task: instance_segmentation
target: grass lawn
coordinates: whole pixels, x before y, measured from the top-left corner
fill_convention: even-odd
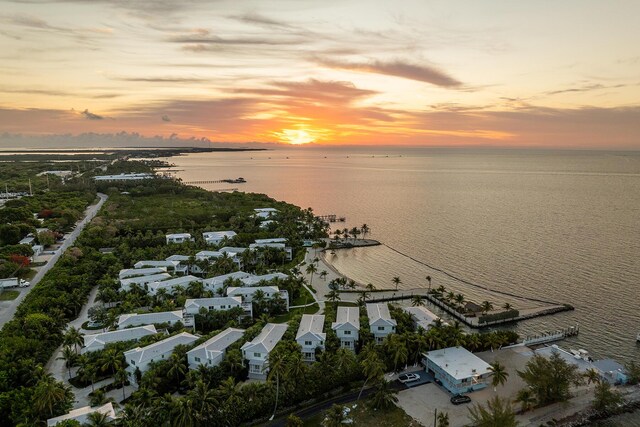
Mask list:
[[[19,291],[11,290],[5,290],[1,292],[0,293],[0,301],[10,301],[15,299],[19,296],[20,292]]]
[[[376,410],[372,409],[366,405],[367,400],[356,405],[356,408],[351,410],[349,418],[353,419],[353,426],[398,427],[420,427],[421,425],[405,413],[401,408],[394,406],[387,409],[380,409]],[[304,421],[304,426],[315,427],[321,427],[325,414],[321,413]],[[354,404],[345,405],[351,408]]]
[[[319,308],[318,304],[314,304],[308,307],[293,309],[288,312],[288,313],[277,316],[272,319],[273,322],[278,323],[283,323],[289,321],[293,315],[300,314],[314,314],[318,312]]]
[[[314,298],[313,296],[306,288],[302,287],[300,290],[300,295],[294,300],[290,303],[290,306],[297,306],[307,304],[314,302]]]

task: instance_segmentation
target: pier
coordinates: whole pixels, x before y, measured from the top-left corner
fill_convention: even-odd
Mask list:
[[[528,336],[523,340],[522,344],[526,346],[544,344],[561,340],[568,337],[577,336],[579,333],[579,326],[571,326],[571,327],[553,332],[545,332],[539,335]]]
[[[338,216],[335,214],[329,214],[327,215],[323,215],[317,216],[317,218],[326,222],[332,223],[339,222],[345,222],[347,218]]]
[[[185,182],[185,184],[193,185],[206,184],[228,183],[236,184],[241,183],[246,183],[246,180],[243,178],[238,178],[236,179],[227,179],[213,180],[209,180],[193,181]]]

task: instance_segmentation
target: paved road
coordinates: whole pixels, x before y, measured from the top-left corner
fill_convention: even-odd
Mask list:
[[[42,278],[55,264],[59,258],[68,248],[72,246],[81,232],[85,227],[96,215],[109,196],[98,192],[99,201],[97,204],[89,206],[86,211],[85,216],[78,224],[65,240],[61,246],[52,257],[47,264],[42,267],[31,281],[31,286],[28,288],[23,288],[18,297],[12,301],[10,306],[0,309],[0,329],[6,323],[12,319],[20,303],[26,296],[38,283]]]

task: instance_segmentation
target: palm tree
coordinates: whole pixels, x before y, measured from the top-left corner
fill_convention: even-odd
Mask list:
[[[521,411],[525,412],[532,408],[535,403],[535,399],[531,389],[527,388],[523,388],[517,392],[516,397],[514,401],[521,404]]]
[[[366,235],[370,232],[370,230],[369,226],[365,223],[360,227],[363,237],[363,239],[366,239]]]
[[[396,276],[392,279],[392,283],[396,286],[395,287],[396,292],[398,289],[398,285],[402,283],[401,279],[397,276]]]
[[[482,311],[485,315],[486,314],[494,308],[492,303],[489,301],[483,301],[481,305]]]
[[[371,341],[363,350],[361,354],[362,356],[361,364],[363,373],[366,379],[358,396],[358,401],[367,383],[371,380],[376,380],[380,378],[384,375],[385,366],[379,355],[374,345]]]
[[[116,382],[119,382],[122,387],[123,397],[123,402],[126,398],[126,394],[125,387],[129,377],[129,372],[124,369],[121,368],[116,372],[115,379]]]
[[[113,425],[107,413],[97,412],[90,413],[87,417],[87,422],[82,426],[91,427],[105,427]]]
[[[335,404],[327,410],[326,415],[322,423],[322,427],[341,427],[344,420],[345,420],[344,406]]]
[[[114,348],[110,348],[102,353],[101,364],[101,371],[105,372],[110,370],[112,375],[115,375],[116,371],[122,366],[122,356]]]
[[[193,409],[192,400],[186,397],[184,397],[176,400],[173,408],[171,417],[172,423],[171,422],[172,427],[193,427],[196,425],[195,412]]]
[[[514,427],[518,426],[518,422],[515,419],[515,415],[511,407],[511,403],[496,396],[488,401],[486,409],[484,406],[478,404],[469,409],[469,417],[473,425],[479,427],[491,427],[495,426],[506,427]]]
[[[197,380],[194,387],[189,393],[189,398],[193,401],[193,405],[198,418],[201,423],[205,424],[219,405],[218,399],[217,401],[215,390],[211,389],[208,384],[201,380]]]
[[[453,291],[449,291],[446,296],[445,298],[450,304],[455,298],[455,293]]]
[[[590,368],[583,374],[586,380],[587,380],[587,384],[592,384],[592,383],[596,384],[600,382],[601,378],[599,374],[595,369],[591,368]]]
[[[327,294],[325,296],[328,301],[335,302],[341,300],[340,293],[336,290],[332,290]]]
[[[183,357],[174,352],[168,360],[169,365],[169,369],[167,371],[167,377],[174,377],[176,381],[176,384],[180,384],[180,378],[184,376],[187,372],[187,368]]]
[[[276,380],[276,396],[274,410],[270,420],[273,419],[277,410],[279,395],[280,379],[286,375],[287,375],[287,359],[286,355],[284,351],[272,351],[269,355],[269,371],[267,376],[267,380],[272,381],[274,376]]]
[[[412,297],[411,304],[411,305],[415,307],[418,306],[423,306],[425,305],[423,296],[419,295],[415,295]]]
[[[97,373],[97,369],[96,365],[92,363],[88,363],[85,358],[82,363],[81,372],[81,381],[90,381],[92,388],[92,392],[96,392],[94,386]]]
[[[76,352],[78,352],[78,347],[82,347],[84,342],[83,335],[78,328],[72,326],[68,329],[64,335],[63,341],[65,345],[69,346],[73,345]]]
[[[428,275],[427,274],[426,279],[428,283],[428,288],[430,292],[431,289],[431,281],[432,279],[430,275]]]
[[[482,344],[478,334],[474,333],[467,336],[466,341],[467,345],[471,351],[475,351],[479,349],[480,348]]]
[[[317,267],[312,263],[307,266],[305,270],[306,272],[306,273],[310,275],[310,281],[309,283],[311,287],[312,285],[313,277],[314,275],[317,271]]]
[[[321,271],[319,275],[321,279],[325,280],[326,282],[326,278],[328,274],[329,273],[325,270]]]
[[[62,349],[61,356],[56,359],[59,360],[64,360],[66,366],[68,370],[69,380],[71,377],[71,368],[76,365],[77,360],[78,356],[70,346],[66,346]]]
[[[448,413],[443,412],[439,412],[437,416],[437,427],[449,427],[450,424],[449,419]]]
[[[68,386],[66,386],[60,382],[56,381],[50,374],[45,374],[37,383],[33,391],[32,405],[38,415],[39,414],[41,419],[46,419],[50,418],[54,415],[54,411],[62,404],[66,401],[70,402],[73,396]]]
[[[505,310],[508,311],[512,309],[513,309],[513,307],[510,303],[506,303],[501,307]]]
[[[368,283],[365,287],[366,290],[370,292],[372,292],[376,290],[376,288],[372,283]]]
[[[458,305],[459,307],[463,307],[465,300],[465,296],[460,293],[459,293],[455,295],[454,300]]]
[[[398,372],[397,369],[398,363],[403,364],[407,362],[408,356],[408,350],[406,344],[404,340],[401,336],[396,334],[392,334],[387,338],[388,348],[394,362],[394,371]]]
[[[492,384],[494,388],[495,393],[498,385],[504,385],[508,379],[509,375],[504,366],[499,361],[495,361],[489,366],[488,370],[492,373],[490,375],[492,378]]]
[[[354,243],[357,238],[357,237],[360,233],[360,229],[357,227],[353,227],[351,230],[351,234],[353,238],[354,241]]]
[[[377,409],[382,408],[387,408],[393,405],[398,402],[397,394],[399,390],[390,387],[390,383],[383,379],[378,385],[375,392],[372,397],[371,400],[373,407]]]

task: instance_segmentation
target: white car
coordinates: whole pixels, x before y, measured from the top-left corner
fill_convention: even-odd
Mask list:
[[[20,280],[20,284],[17,286],[20,288],[25,288],[30,286],[30,282],[24,280]]]
[[[402,374],[398,376],[398,381],[402,383],[407,383],[419,380],[420,376],[416,374],[410,373],[406,373],[408,374]]]

